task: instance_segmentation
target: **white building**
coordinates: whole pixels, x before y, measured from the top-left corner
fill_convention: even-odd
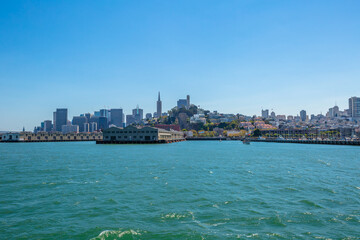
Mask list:
[[[4,133],[0,135],[0,141],[8,141],[6,142],[20,141],[20,134],[15,132],[6,132],[8,133]]]

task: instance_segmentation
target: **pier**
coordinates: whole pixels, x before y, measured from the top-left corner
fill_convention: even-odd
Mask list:
[[[266,142],[285,143],[289,143],[308,144],[317,144],[336,145],[349,145],[360,146],[360,141],[358,140],[354,141],[338,140],[303,140],[283,139],[250,139],[251,142]]]
[[[186,141],[185,139],[178,139],[174,140],[157,140],[151,141],[153,140],[147,141],[108,141],[100,140],[96,141],[96,144],[160,144],[173,143],[177,142]]]
[[[251,142],[267,142],[284,143],[288,143],[309,144],[316,144],[337,145],[347,145],[360,146],[360,140],[346,141],[348,140],[305,140],[285,139],[266,139],[250,138],[246,138]],[[185,140],[190,141],[242,141],[245,139],[243,138],[235,138],[215,137],[191,137],[193,138],[188,138]]]

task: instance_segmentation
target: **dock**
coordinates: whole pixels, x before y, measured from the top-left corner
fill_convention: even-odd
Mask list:
[[[108,141],[98,140],[97,139],[96,144],[163,144],[179,142],[186,141],[185,139],[178,139],[176,140],[166,140],[144,141]]]

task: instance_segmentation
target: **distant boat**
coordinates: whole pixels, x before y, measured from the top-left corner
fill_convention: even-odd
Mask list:
[[[242,142],[243,142],[243,144],[249,145],[250,144],[250,140],[245,138]]]

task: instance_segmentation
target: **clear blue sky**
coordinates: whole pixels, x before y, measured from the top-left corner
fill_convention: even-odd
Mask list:
[[[20,130],[24,125],[28,131],[45,119],[52,119],[52,112],[58,107],[68,107],[70,117],[99,109],[105,106],[112,108],[122,107],[127,114],[138,104],[147,112],[153,113],[156,108],[157,92],[161,91],[164,111],[174,107],[178,98],[183,98],[190,93],[192,102],[204,108],[227,113],[260,114],[261,108],[273,109],[278,114],[297,115],[302,108],[310,114],[325,112],[337,102],[341,109],[347,108],[348,97],[360,95],[360,1],[341,0],[307,1],[203,0],[173,1],[1,1],[0,16],[0,130]]]

